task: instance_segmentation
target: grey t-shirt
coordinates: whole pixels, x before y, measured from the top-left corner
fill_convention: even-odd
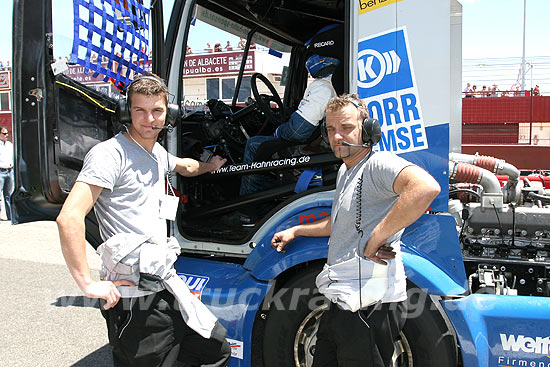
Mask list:
[[[399,197],[393,190],[393,183],[400,172],[411,163],[390,152],[375,152],[371,156],[367,155],[363,160],[348,170],[344,163],[340,168],[337,179],[336,194],[333,202],[331,220],[331,233],[329,242],[328,265],[339,263],[352,258],[356,255],[362,257],[367,243],[373,230],[389,212]],[[387,261],[389,269],[390,284],[397,286],[392,295],[388,294],[383,301],[387,302],[403,300],[406,279],[401,258],[400,241],[403,229],[389,238],[388,242],[393,248],[396,253],[395,259]],[[361,212],[360,227],[364,233],[361,240],[356,230],[358,195],[358,180],[362,174],[363,180],[361,187]],[[361,272],[368,275],[372,270],[362,268]]]
[[[166,220],[159,217],[160,199],[165,193],[165,174],[175,169],[175,157],[171,155],[159,144],[155,143],[151,154],[120,133],[114,137],[95,146],[89,151],[84,160],[84,166],[76,180],[104,188],[94,206],[96,216],[98,220],[101,238],[105,241],[115,234],[122,233],[130,233],[150,235],[160,239],[166,238]]]

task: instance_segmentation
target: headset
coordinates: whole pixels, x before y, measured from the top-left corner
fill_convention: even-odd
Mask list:
[[[179,106],[176,104],[167,103],[167,107],[166,118],[164,127],[157,129],[172,131],[174,125],[177,119],[180,115]],[[127,97],[118,99],[117,113],[120,123],[127,124],[131,123],[131,117]],[[167,86],[163,80],[155,76],[151,75],[145,75],[137,78],[128,84],[126,91],[136,82],[145,79],[154,81],[162,86],[167,91]]]
[[[349,146],[353,146],[367,148],[371,148],[378,143],[381,139],[381,127],[377,119],[367,117],[363,120],[362,125],[362,139],[363,145],[353,144],[344,141],[341,145]],[[356,98],[352,96],[348,96],[343,99],[350,102],[358,109],[364,106],[361,101]],[[323,120],[321,127],[321,134],[325,142],[329,143],[327,127],[326,126],[326,120]]]

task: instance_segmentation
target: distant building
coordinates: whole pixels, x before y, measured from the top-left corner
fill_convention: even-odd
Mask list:
[[[235,89],[243,52],[241,49],[237,51],[231,51],[196,53],[186,55],[183,76],[184,88],[183,105],[187,108],[195,108],[203,105],[209,99],[219,99],[227,103],[231,103]],[[280,84],[282,74],[281,59],[269,54],[267,50],[254,49],[249,51],[244,72],[244,76],[238,97],[238,103],[243,104],[247,98],[252,96],[250,84],[251,76],[257,72],[262,73],[274,86],[282,99],[284,94],[284,87]],[[84,67],[79,65],[70,65],[64,74],[72,79],[95,89],[112,98],[118,98],[119,92],[112,84],[103,80],[104,76],[93,77],[93,72],[84,73]],[[259,93],[269,93],[263,82],[258,82]],[[288,55],[283,55],[283,58],[288,58]],[[288,60],[283,60],[288,64]]]
[[[12,73],[11,68],[4,67],[4,70],[0,71],[0,127],[4,127],[8,129],[9,133],[10,140],[12,136],[12,96],[11,83]]]
[[[184,91],[185,99],[184,104],[188,108],[203,104],[209,99],[219,99],[227,103],[232,101],[243,52],[238,50],[225,52],[190,55],[186,58],[184,69]],[[274,86],[282,98],[284,89],[280,84],[282,72],[280,59],[276,59],[267,52],[256,50],[250,50],[248,54],[238,97],[238,103],[244,103],[247,98],[252,96],[250,81],[252,74],[258,72],[263,74]],[[258,86],[259,93],[269,93],[261,81]]]

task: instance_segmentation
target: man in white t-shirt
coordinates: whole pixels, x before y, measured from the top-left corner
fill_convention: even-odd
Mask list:
[[[174,295],[159,285],[159,290],[144,292],[140,286],[122,278],[111,281],[104,279],[97,281],[92,278],[86,258],[85,217],[93,207],[97,218],[102,239],[106,241],[118,235],[130,234],[150,237],[159,247],[167,244],[166,219],[171,213],[164,213],[162,203],[166,198],[165,178],[169,172],[173,171],[183,176],[194,176],[219,169],[226,161],[215,155],[207,164],[188,158],[178,158],[168,153],[156,140],[166,121],[168,91],[162,79],[151,75],[138,78],[128,86],[128,102],[131,119],[131,125],[127,131],[94,146],[86,155],[83,167],[57,219],[63,255],[71,274],[86,297],[102,299],[102,313],[106,320],[115,366],[174,366],[182,358],[192,365],[224,366],[231,355],[223,327],[217,329],[222,331],[207,338],[201,336],[184,322]],[[121,293],[125,296],[120,303]]]
[[[392,366],[394,344],[405,321],[406,305],[406,278],[400,252],[400,239],[404,229],[420,217],[440,191],[437,181],[423,169],[389,152],[373,152],[372,147],[380,138],[380,130],[371,136],[366,136],[370,129],[364,127],[368,114],[367,108],[357,95],[344,95],[330,100],[326,109],[326,130],[333,153],[344,161],[339,170],[331,215],[318,221],[289,228],[274,235],[270,244],[279,252],[283,251],[286,245],[298,236],[322,237],[330,235],[327,265],[316,281],[320,291],[332,301],[328,310],[324,312],[319,325],[313,367],[342,365],[365,366]],[[374,286],[361,293],[363,299],[356,294],[350,294],[353,286],[359,289],[374,278],[373,274],[378,274],[383,272],[387,273],[385,286]],[[326,268],[335,269],[327,287],[323,278]],[[378,292],[379,298],[375,300],[367,298]],[[364,283],[359,288],[358,279]]]
[[[471,97],[473,96],[472,89],[470,83],[467,83],[467,84],[463,91],[464,97]]]
[[[7,128],[3,127],[0,130],[0,191],[3,195],[6,212],[6,216],[8,220],[11,220],[11,209],[10,198],[14,190],[13,156],[13,145],[8,139],[9,132]]]

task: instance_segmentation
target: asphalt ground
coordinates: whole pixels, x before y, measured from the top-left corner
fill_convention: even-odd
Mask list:
[[[112,366],[111,350],[108,342],[105,322],[100,313],[98,303],[83,296],[66,268],[61,252],[57,228],[55,222],[41,222],[13,225],[6,220],[4,207],[0,214],[0,267],[2,277],[0,284],[0,292],[4,297],[4,301],[0,302],[0,366],[45,366]],[[88,246],[88,259],[94,278],[99,279],[100,260],[90,245]]]

